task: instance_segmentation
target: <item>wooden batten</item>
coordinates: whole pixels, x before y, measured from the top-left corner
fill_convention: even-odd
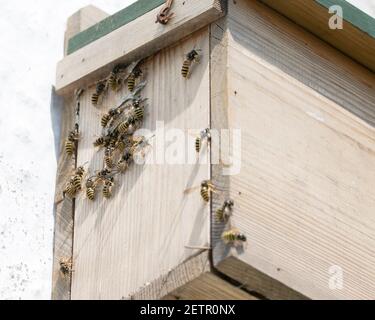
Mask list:
[[[160,10],[160,6],[95,41],[72,53],[59,62],[57,67],[56,84],[56,90],[58,94],[65,94],[73,92],[76,87],[84,87],[96,81],[102,76],[107,74],[115,64],[119,62],[128,63],[147,57],[158,51],[175,43],[193,32],[198,30],[224,15],[224,8],[223,1],[217,0],[187,0],[185,1],[176,1],[173,10],[175,17],[165,26],[155,23],[156,16]]]
[[[64,44],[64,50],[65,56],[69,54],[70,46],[71,41],[76,37],[83,32],[109,16],[107,13],[96,7],[92,5],[88,5],[75,13],[68,19],[67,24],[65,35]]]

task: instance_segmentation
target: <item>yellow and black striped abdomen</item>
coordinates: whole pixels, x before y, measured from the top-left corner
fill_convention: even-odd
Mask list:
[[[142,107],[138,107],[136,108],[135,108],[134,112],[134,116],[136,121],[143,121],[144,115],[144,109]]]
[[[201,149],[201,142],[202,142],[200,137],[197,137],[195,141],[195,149],[197,153],[199,153]]]
[[[75,150],[75,142],[68,140],[65,143],[65,151],[67,155],[72,156],[74,154]]]
[[[93,144],[95,148],[96,147],[103,146],[105,141],[104,142],[104,138],[102,137],[98,138]]]
[[[109,182],[105,183],[105,184],[103,188],[103,196],[108,199],[109,198],[111,198],[112,194],[113,183],[112,182]]]
[[[64,194],[66,194],[69,198],[73,199],[75,196],[77,191],[75,187],[74,187],[72,183],[69,183],[64,190]]]
[[[111,156],[105,156],[104,160],[105,164],[108,168],[112,168],[113,166],[113,161]]]
[[[219,208],[216,212],[216,220],[220,222],[223,222],[225,219],[224,214],[224,210],[223,208]]]
[[[133,92],[135,85],[135,79],[136,81],[134,74],[131,74],[128,78],[127,82],[128,90],[131,92]]]
[[[128,129],[129,129],[130,123],[129,121],[125,121],[121,123],[118,127],[118,132],[121,134],[123,134],[127,133]]]
[[[184,78],[188,78],[190,69],[192,62],[189,60],[185,60],[182,67],[181,72],[181,73]]]
[[[82,185],[82,177],[78,175],[77,175],[73,177],[72,184],[75,189],[76,191],[77,189],[77,191],[81,189]]]
[[[110,120],[111,120],[111,116],[109,114],[105,114],[105,116],[104,114],[101,120],[101,125],[102,127],[106,127]]]
[[[118,80],[116,75],[115,72],[112,71],[109,76],[108,79],[108,86],[114,91],[116,91],[118,88]]]
[[[210,192],[209,188],[205,187],[202,187],[200,192],[202,197],[205,202],[209,202],[210,198]]]
[[[95,198],[95,189],[91,187],[89,188],[87,188],[86,191],[86,195],[89,200],[93,201]]]
[[[236,241],[236,233],[235,233],[231,230],[229,231],[227,231],[223,233],[222,237],[224,241],[228,243],[232,243],[232,242]]]
[[[94,93],[91,98],[91,101],[93,105],[97,105],[99,100],[99,95],[98,93]]]

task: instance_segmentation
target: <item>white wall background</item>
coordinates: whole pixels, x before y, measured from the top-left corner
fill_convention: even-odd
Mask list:
[[[66,0],[62,1],[40,0],[16,0],[12,1],[2,1],[0,13],[0,34],[3,46],[0,52],[0,106],[1,110],[0,123],[0,299],[50,299],[53,228],[53,204],[56,163],[53,136],[51,127],[50,108],[51,85],[54,81],[56,62],[62,58],[65,24],[68,17],[83,6],[93,4],[111,14],[136,1],[133,0]],[[375,0],[349,0],[354,4],[375,17]]]

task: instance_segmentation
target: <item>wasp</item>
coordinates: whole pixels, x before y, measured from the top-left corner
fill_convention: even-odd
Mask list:
[[[198,51],[201,51],[199,50],[193,49],[193,50],[189,52],[186,56],[186,58],[183,63],[182,70],[181,68],[181,73],[184,78],[189,78],[190,76],[190,72],[191,66],[193,62],[198,63],[200,62],[200,59]]]
[[[130,128],[136,125],[137,121],[135,117],[136,116],[131,115],[124,121],[119,124],[117,128],[118,133],[122,135],[124,134],[128,134]]]
[[[112,160],[113,152],[113,148],[109,147],[108,146],[105,150],[105,155],[104,160],[106,167],[111,168],[113,167],[113,158]]]
[[[105,180],[102,193],[103,193],[103,196],[108,199],[112,197],[112,192],[114,185],[114,181],[113,177],[110,178]]]
[[[67,195],[71,198],[75,198],[76,194],[82,189],[82,182],[85,172],[85,170],[83,166],[77,168],[67,184],[63,192],[63,196]]]
[[[199,153],[201,149],[202,145],[202,141],[205,139],[207,139],[207,143],[210,143],[211,139],[211,133],[209,128],[208,128],[201,131],[199,136],[196,138],[195,145],[195,149],[197,153]]]
[[[227,244],[232,244],[236,246],[241,245],[247,241],[247,239],[245,235],[238,230],[236,229],[230,229],[230,230],[223,232],[222,237],[223,241]]]
[[[103,81],[99,81],[96,86],[96,90],[94,94],[93,94],[91,99],[92,103],[92,104],[96,106],[98,104],[100,96],[103,94],[106,88],[106,85],[104,81],[102,80]]]
[[[108,113],[104,114],[101,119],[101,125],[104,129],[112,119],[113,118],[115,114],[115,110],[114,109],[110,109]]]
[[[117,91],[121,85],[122,79],[119,75],[127,66],[122,64],[118,64],[120,65],[116,65],[109,75],[107,80],[107,84],[113,91]]]
[[[69,276],[73,272],[72,267],[73,267],[72,258],[62,258],[59,260],[60,270],[64,276]]]
[[[77,131],[75,130],[70,132],[66,141],[65,140],[65,145],[64,147],[65,151],[68,156],[73,156],[76,149],[76,142],[78,141],[79,137],[79,135]]]
[[[206,180],[201,183],[201,188],[200,193],[202,198],[205,202],[209,202],[210,198],[210,193],[215,190],[215,188],[213,184],[210,181]]]
[[[133,155],[130,151],[126,151],[120,159],[117,164],[117,168],[120,172],[124,173],[129,167],[133,160]]]
[[[93,146],[96,147],[100,148],[102,147],[106,147],[110,146],[113,147],[116,141],[116,137],[113,137],[109,135],[105,135],[98,138],[93,142]]]
[[[82,189],[82,180],[85,173],[85,169],[81,166],[82,167],[77,168],[75,175],[73,177],[71,182],[74,188],[79,191],[80,190]]]
[[[92,201],[95,200],[96,188],[96,182],[93,178],[89,178],[86,182],[86,195],[88,199]]]
[[[135,121],[143,121],[144,117],[144,107],[142,106],[138,106],[134,108],[134,117]]]
[[[140,77],[142,75],[142,71],[137,65],[130,74],[127,80],[128,91],[132,92],[134,91],[136,79]]]
[[[231,215],[232,215],[232,211],[234,204],[233,200],[226,200],[222,206],[221,208],[217,209],[216,214],[216,219],[221,222],[229,221],[228,220]]]
[[[109,189],[109,184],[107,187],[106,185],[110,180],[114,184],[112,175],[111,177],[112,171],[108,168],[104,168],[104,169],[98,172],[93,176],[88,179],[85,186],[86,188],[86,195],[88,199],[92,201],[95,200],[96,192],[97,188],[99,184],[104,184],[103,189],[103,194],[110,195],[111,189],[112,191],[112,185]],[[108,189],[109,190],[104,192],[104,189]]]
[[[189,189],[187,189],[183,192],[186,194],[191,192],[200,188],[200,194],[202,198],[205,202],[209,202],[210,198],[210,194],[211,192],[215,192],[215,187],[212,182],[208,180],[203,180],[200,186]]]

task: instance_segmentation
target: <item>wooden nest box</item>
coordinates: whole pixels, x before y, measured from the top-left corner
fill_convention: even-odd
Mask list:
[[[93,140],[101,134],[100,116],[120,102],[127,89],[109,93],[101,106],[92,106],[91,99],[96,81],[107,76],[117,63],[129,64],[143,58],[147,84],[142,95],[148,99],[144,127],[155,133],[162,121],[164,130],[180,129],[186,132],[190,129],[230,130],[239,134],[235,144],[233,134],[229,134],[229,150],[214,164],[212,149],[203,144],[200,156],[210,161],[178,163],[163,161],[150,165],[134,165],[119,181],[113,198],[88,201],[82,194],[74,200],[61,199],[61,192],[75,163],[61,151],[57,177],[53,288],[53,299],[375,299],[375,41],[374,20],[343,0],[297,0],[293,1],[271,0],[175,0],[171,8],[174,17],[166,24],[154,23],[165,1],[159,0],[140,0],[111,17],[93,6],[83,8],[69,19],[65,45],[65,56],[57,65],[56,92],[64,101],[61,137],[63,141],[74,124],[74,91],[79,88],[86,89],[80,100],[80,136],[76,161],[94,171],[103,167],[103,154],[92,146]],[[221,235],[230,225],[239,229],[248,239],[241,249],[224,243]],[[200,63],[194,63],[189,79],[182,78],[181,67],[191,49],[199,49]],[[199,190],[189,193],[183,191],[199,186],[203,180],[210,180],[216,188],[208,205],[202,200]],[[328,9],[337,2],[343,8],[343,29],[330,29],[329,22],[333,15]],[[230,222],[218,221],[214,216],[228,198],[234,202]],[[72,258],[72,273],[61,274],[59,260]],[[224,174],[233,163],[239,165],[231,175]]]

